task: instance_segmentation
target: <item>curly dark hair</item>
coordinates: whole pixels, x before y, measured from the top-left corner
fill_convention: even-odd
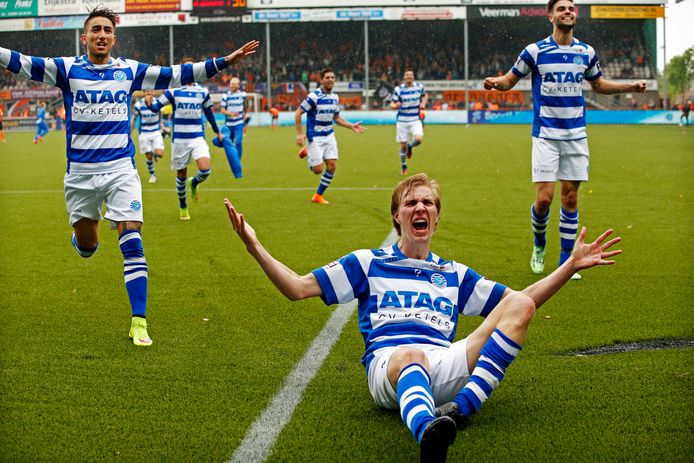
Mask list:
[[[92,18],[99,17],[103,17],[109,19],[112,24],[115,28],[118,21],[118,15],[111,9],[107,7],[102,4],[99,4],[91,10],[89,10],[89,14],[84,23],[85,30],[87,24]]]
[[[550,13],[552,13],[554,5],[560,0],[549,0],[547,4],[547,11]],[[568,0],[570,1],[573,3],[575,2],[572,0]]]

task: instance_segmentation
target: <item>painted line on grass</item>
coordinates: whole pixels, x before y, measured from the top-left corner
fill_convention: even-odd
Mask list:
[[[304,391],[320,369],[328,355],[357,306],[356,300],[349,303],[338,305],[322,330],[286,379],[284,385],[261,415],[257,418],[228,462],[233,463],[258,463],[263,462],[268,458],[281,431],[288,424],[295,409],[301,401]],[[397,238],[397,232],[393,228],[380,247],[384,247],[393,244]]]
[[[262,192],[266,191],[270,192],[279,191],[314,191],[316,187],[249,187],[245,188],[205,188],[201,191],[218,192]],[[64,194],[64,190],[10,190],[6,191],[0,191],[0,195],[46,194]],[[392,191],[392,187],[333,187],[330,188],[331,191]],[[143,193],[154,192],[159,193],[163,192],[170,193],[176,193],[175,188],[166,189],[162,188],[158,189],[148,189],[143,189]]]

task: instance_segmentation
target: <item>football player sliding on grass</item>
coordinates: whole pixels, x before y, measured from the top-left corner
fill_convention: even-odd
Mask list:
[[[366,369],[369,389],[376,404],[385,409],[399,410],[403,420],[419,443],[421,462],[442,462],[455,439],[458,427],[463,426],[467,417],[476,412],[503,378],[506,369],[520,352],[535,311],[562,287],[575,272],[595,266],[614,264],[610,258],[620,254],[621,250],[610,250],[621,238],[608,239],[613,230],[604,231],[593,243],[585,243],[586,229],[581,230],[570,258],[550,275],[520,291],[516,291],[482,276],[464,264],[442,258],[430,251],[430,244],[440,218],[441,191],[438,183],[422,173],[402,180],[393,191],[391,202],[392,222],[399,236],[398,243],[381,249],[361,249],[301,276],[271,256],[260,243],[254,230],[227,198],[224,202],[234,230],[274,285],[291,301],[319,296],[326,304],[346,303],[357,298],[359,323],[365,343],[365,353],[361,360]],[[454,342],[459,314],[485,317],[481,325],[464,339]]]

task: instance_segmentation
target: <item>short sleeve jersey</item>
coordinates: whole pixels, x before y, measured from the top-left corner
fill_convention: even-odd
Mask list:
[[[358,250],[347,255],[338,260],[313,271],[323,291],[323,299],[326,304],[345,303],[357,298],[359,326],[366,347],[362,362],[368,370],[375,353],[379,349],[387,347],[422,344],[448,347],[454,341],[458,314],[487,316],[498,303],[505,290],[505,286],[487,279],[468,267],[453,261],[447,261],[432,253],[424,260],[407,258],[396,245],[376,250]]]
[[[317,89],[309,93],[306,99],[301,104],[301,108],[307,113],[307,137],[309,142],[318,139],[324,138],[334,133],[333,128],[333,124],[335,115],[339,114],[339,98],[337,94],[333,92],[327,93],[323,91],[322,87],[318,87]]]
[[[532,132],[533,137],[557,140],[577,140],[586,138],[586,128],[585,101],[582,87],[584,79],[590,81],[596,80],[602,75],[595,51],[592,47],[574,38],[569,46],[559,46],[550,35],[543,40],[527,46],[521,53],[511,70],[517,76],[521,78],[532,72],[532,91],[534,107],[534,118]]]
[[[397,114],[397,122],[411,122],[420,120],[420,105],[425,92],[423,85],[417,82],[413,82],[412,86],[409,87],[404,83],[396,87],[391,98],[393,102],[400,102],[401,104]]]

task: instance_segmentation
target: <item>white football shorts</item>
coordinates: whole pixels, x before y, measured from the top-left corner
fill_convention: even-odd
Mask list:
[[[532,182],[553,182],[557,180],[582,181],[588,181],[589,161],[589,153],[587,139],[575,140],[551,140],[532,136]]]
[[[415,121],[407,122],[396,122],[396,142],[403,143],[408,142],[412,140],[417,136],[423,136],[423,125],[420,119]]]
[[[180,170],[187,167],[191,160],[191,158],[196,161],[201,158],[210,157],[210,153],[209,146],[204,138],[196,138],[184,141],[176,140],[172,145],[171,170]]]
[[[130,221],[143,222],[143,213],[142,194],[140,178],[136,169],[102,174],[93,174],[89,175],[66,173],[64,179],[64,188],[66,205],[70,226],[83,218],[98,220],[103,219],[101,213],[104,203],[106,207],[105,218],[115,222]]]
[[[312,141],[308,143],[308,163],[309,167],[313,167],[322,164],[324,160],[333,159],[338,159],[338,149],[336,139],[334,133],[324,137],[315,137]]]
[[[470,376],[467,365],[467,357],[466,352],[467,338],[454,343],[449,347],[416,344],[390,347],[377,350],[368,371],[368,387],[377,406],[388,409],[398,409],[399,405],[396,391],[392,386],[387,375],[387,368],[391,355],[400,347],[417,348],[423,350],[429,362],[431,382],[431,388],[435,404],[439,406],[452,400],[468,381]]]
[[[138,138],[138,142],[141,154],[152,153],[158,150],[164,151],[164,144],[162,135],[160,131],[156,131],[154,132],[147,132],[139,134]]]

